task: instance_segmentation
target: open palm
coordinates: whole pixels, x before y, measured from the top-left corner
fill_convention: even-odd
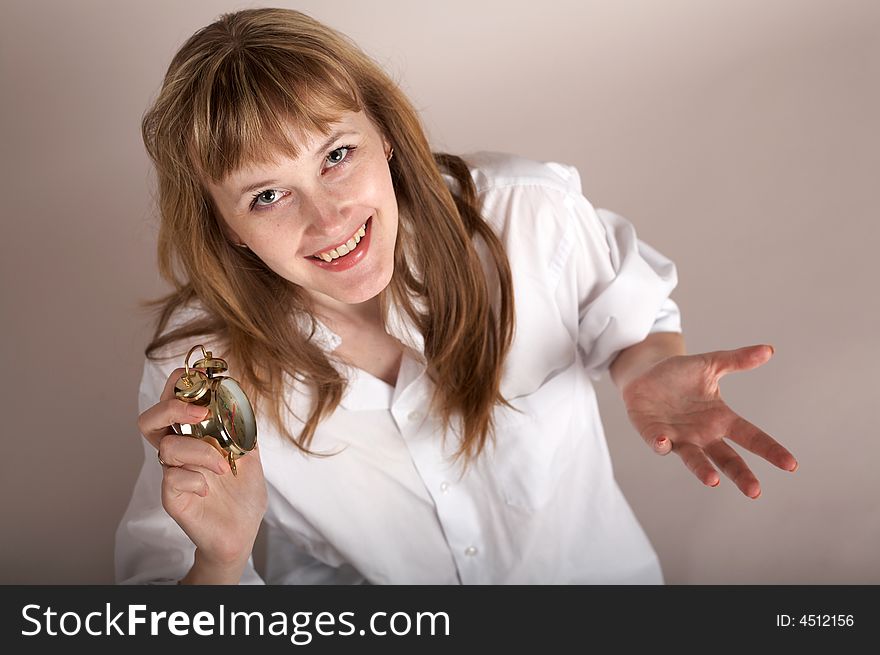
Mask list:
[[[730,372],[750,370],[764,364],[773,354],[772,348],[765,346],[752,346],[735,350],[669,357],[657,363],[625,386],[622,393],[629,419],[649,445],[660,455],[673,451],[680,456],[687,467],[707,486],[717,486],[720,481],[715,465],[748,497],[757,498],[761,492],[758,480],[741,456],[724,439],[728,439],[760,456],[781,469],[795,471],[798,463],[791,453],[770,436],[731,410],[720,396],[719,379]]]

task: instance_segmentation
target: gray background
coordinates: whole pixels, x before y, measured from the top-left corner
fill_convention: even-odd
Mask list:
[[[681,279],[677,292],[690,353],[771,342],[777,353],[767,366],[724,378],[721,390],[731,406],[786,444],[801,461],[793,475],[748,456],[764,488],[756,502],[743,497],[725,477],[715,489],[703,487],[674,456],[654,456],[628,424],[613,384],[602,383],[600,397],[618,479],[660,556],[669,583],[880,583],[880,510],[876,501],[878,326],[876,190],[880,160],[880,3],[864,0],[663,0],[427,3],[389,1],[279,2],[305,11],[350,35],[394,75],[419,107],[436,148],[456,152],[491,149],[577,165],[590,200],[630,218],[643,239],[677,262]],[[149,325],[136,303],[164,290],[156,274],[152,173],[140,139],[139,123],[174,52],[191,33],[224,12],[256,4],[224,2],[19,2],[4,2],[0,27],[0,136],[2,140],[2,360],[3,444],[0,583],[111,583],[113,535],[141,463],[136,394]]]

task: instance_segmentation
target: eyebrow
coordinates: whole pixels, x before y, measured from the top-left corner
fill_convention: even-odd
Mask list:
[[[348,130],[341,130],[332,133],[327,140],[318,147],[314,152],[314,156],[319,155],[334,143],[338,139],[344,136],[354,135],[355,132]],[[278,183],[276,179],[268,179],[245,186],[239,192],[238,198],[248,193],[267,186]]]

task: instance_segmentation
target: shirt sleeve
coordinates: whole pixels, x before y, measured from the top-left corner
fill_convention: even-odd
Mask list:
[[[619,351],[645,340],[649,334],[657,332],[681,332],[681,320],[678,305],[669,297],[677,282],[677,271],[674,263],[649,245],[638,239],[634,226],[623,217],[611,211],[596,208],[581,194],[580,179],[575,167],[552,164],[557,172],[565,178],[567,189],[560,212],[566,217],[561,238],[556,251],[565,263],[562,267],[557,293],[560,303],[568,307],[577,304],[576,340],[585,368],[593,380],[597,380],[607,371]]]
[[[614,212],[602,209],[595,210],[584,198],[583,202],[573,202],[574,264],[578,289],[578,345],[582,352],[585,366],[592,379],[597,380],[606,372],[620,351],[643,340],[652,332],[681,332],[680,313],[676,304],[669,296],[677,283],[677,271],[673,262],[639,239],[632,224]],[[606,253],[599,261],[586,261],[582,254],[596,251]],[[588,239],[600,239],[599,244],[585,245]]]
[[[187,574],[194,560],[195,546],[181,528],[167,513],[161,503],[162,468],[157,461],[155,448],[140,436],[144,451],[144,461],[131,500],[116,532],[115,549],[115,575],[118,584],[175,584]],[[164,363],[146,360],[139,391],[139,413],[158,402],[169,374],[178,365],[174,362]],[[262,584],[262,580],[255,570],[251,557],[241,579],[241,584]]]

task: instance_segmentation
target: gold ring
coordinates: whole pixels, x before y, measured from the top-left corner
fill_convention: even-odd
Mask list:
[[[158,450],[157,451],[157,459],[160,465],[164,467],[170,467],[170,465],[163,461]]]

